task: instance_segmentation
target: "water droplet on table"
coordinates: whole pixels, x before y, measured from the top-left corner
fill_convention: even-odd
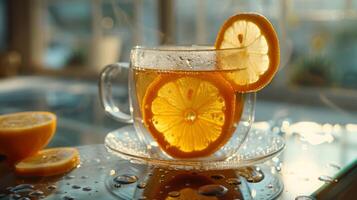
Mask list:
[[[238,174],[243,177],[249,182],[257,183],[258,182],[262,181],[264,178],[264,174],[262,170],[260,168],[256,167],[243,167],[238,170]]]
[[[137,188],[142,189],[144,189],[146,187],[146,183],[142,182],[138,184],[137,187]]]
[[[75,198],[70,196],[65,196],[64,195],[63,200],[75,200]]]
[[[171,197],[179,197],[181,195],[179,191],[172,191],[167,194]]]
[[[53,190],[57,189],[57,186],[55,185],[50,185],[46,188],[49,190]]]
[[[241,184],[241,181],[237,178],[230,178],[226,180],[227,183],[231,185],[237,185]]]
[[[215,174],[211,176],[211,178],[217,180],[226,178],[225,177],[225,176],[221,174]]]
[[[80,189],[82,187],[78,185],[73,185],[72,188],[75,189]]]
[[[15,192],[19,190],[28,189],[34,189],[34,186],[30,184],[20,184],[14,187],[8,188],[6,189],[9,189],[10,192]]]
[[[64,178],[67,179],[74,179],[76,177],[73,175],[68,175]]]
[[[113,169],[112,168],[109,172],[110,175],[112,176],[116,174],[116,171]]]
[[[342,168],[340,166],[332,163],[329,163],[329,165],[330,167],[335,169],[339,170]]]
[[[37,197],[44,195],[44,192],[40,191],[41,190],[37,190],[35,191],[34,191],[28,194],[30,195],[28,196]]]
[[[22,197],[17,200],[31,200],[31,198],[27,197]]]
[[[202,186],[198,189],[198,193],[202,195],[209,196],[222,196],[227,193],[228,189],[225,187],[221,185],[218,185],[213,184],[209,185]]]
[[[13,192],[14,193],[15,193],[21,196],[25,196],[34,191],[33,189],[29,189],[25,188],[23,189],[19,189]]]
[[[318,180],[329,183],[338,182],[338,180],[331,177],[330,176],[322,175],[323,176],[319,176],[318,179]]]
[[[84,175],[80,177],[83,179],[87,179],[89,177]]]
[[[117,183],[124,184],[130,184],[134,183],[138,180],[137,176],[133,175],[125,174],[124,175],[120,175],[114,178],[113,181]]]
[[[114,186],[116,188],[120,188],[121,186],[121,184],[117,183],[115,183]]]
[[[314,200],[316,199],[310,196],[300,195],[302,196],[298,196],[294,199],[297,200]]]
[[[92,189],[92,188],[88,186],[81,189],[84,191],[91,191]]]

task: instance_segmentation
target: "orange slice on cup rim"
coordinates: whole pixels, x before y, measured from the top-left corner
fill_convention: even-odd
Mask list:
[[[68,172],[74,168],[80,163],[80,159],[78,151],[76,148],[66,147],[59,148],[53,148],[42,150],[33,156],[27,158],[16,164],[15,169],[15,174],[22,176],[50,176],[62,174]]]
[[[236,100],[235,92],[229,83],[218,73],[214,72],[208,74],[175,74],[169,73],[160,75],[151,83],[146,92],[143,100],[142,109],[144,124],[162,149],[171,156],[177,158],[192,158],[208,156],[215,152],[227,142],[233,133],[232,128],[235,120],[241,118],[235,114]]]
[[[242,13],[233,16],[226,20],[219,32],[216,39],[215,46],[216,49],[236,49],[237,51],[229,50],[220,52],[217,57],[218,63],[220,69],[238,69],[229,73],[225,73],[224,76],[230,81],[237,92],[254,92],[261,89],[271,82],[271,81],[278,69],[280,58],[280,52],[278,38],[276,33],[272,25],[266,17],[256,13]]]

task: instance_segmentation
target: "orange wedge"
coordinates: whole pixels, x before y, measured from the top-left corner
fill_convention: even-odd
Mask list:
[[[46,112],[21,112],[17,113],[2,115],[0,117],[0,153],[7,156],[8,161],[12,162],[16,162],[26,157],[30,156],[34,154],[46,146],[54,135],[56,127],[56,115],[52,113]]]
[[[213,153],[226,143],[233,133],[233,126],[236,120],[241,117],[235,113],[236,99],[235,92],[229,83],[218,73],[212,72],[204,74],[200,73],[188,73],[173,73],[161,74],[151,83],[146,92],[142,103],[144,124],[163,150],[172,157],[181,158],[191,158],[207,156]]]
[[[224,73],[225,77],[230,81],[237,92],[252,92],[260,90],[267,85],[271,81],[278,69],[280,58],[280,53],[278,39],[277,35],[271,23],[262,15],[253,13],[243,13],[231,17],[224,23],[219,32],[216,39],[215,46],[216,49],[237,49],[237,51],[228,51],[220,53],[218,57],[219,68],[224,69],[239,69],[230,73]]]
[[[15,174],[22,176],[49,176],[61,174],[68,172],[78,165],[80,161],[78,150],[74,148],[50,148],[52,149],[47,149],[39,151],[36,155],[27,158],[16,164],[15,169]]]

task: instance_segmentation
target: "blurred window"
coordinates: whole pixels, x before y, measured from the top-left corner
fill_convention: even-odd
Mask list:
[[[287,19],[286,27],[288,34],[293,46],[293,50],[289,68],[289,78],[292,84],[297,85],[310,86],[347,88],[357,89],[357,61],[356,57],[357,51],[357,1],[348,0],[342,1],[324,1],[320,0],[310,1],[300,1],[296,0],[291,2]]]
[[[280,0],[257,1],[241,0],[223,0],[219,1],[211,0],[175,0],[175,18],[176,22],[175,31],[176,34],[173,40],[179,44],[197,44],[210,45],[214,44],[216,35],[222,23],[226,19],[230,16],[242,11],[254,11],[262,13],[271,20],[279,35],[281,50],[281,61],[279,77],[273,81],[281,87],[292,86],[321,87],[332,88],[330,87],[356,89],[357,87],[357,8],[357,0],[332,1],[318,0],[294,0],[290,1]]]
[[[93,0],[89,1],[85,0],[68,1],[48,0],[44,10],[47,14],[45,41],[44,66],[53,69],[61,69],[67,67],[74,67],[83,66],[95,68],[100,68],[107,64],[123,60],[128,60],[131,47],[137,44],[157,45],[158,41],[157,30],[158,30],[157,15],[157,4],[156,0],[137,1],[125,0]]]
[[[287,88],[291,86],[350,88],[357,88],[357,62],[356,58],[357,50],[357,0],[330,1],[320,0],[268,0],[264,1],[238,0],[193,0],[77,0],[71,1],[49,0],[39,0],[42,12],[40,18],[42,27],[40,41],[35,40],[43,49],[34,52],[41,52],[42,67],[51,70],[74,69],[82,66],[96,71],[107,64],[119,61],[128,61],[131,48],[136,45],[153,46],[159,45],[163,41],[169,44],[190,45],[212,45],[223,21],[230,16],[239,12],[254,11],[262,13],[270,19],[278,32],[281,48],[281,69],[272,85]],[[0,12],[0,40],[6,40],[2,30],[5,13]],[[0,10],[5,6],[4,0],[0,0]]]
[[[7,48],[7,13],[6,6],[7,4],[6,0],[0,0],[0,52],[2,52],[6,50]]]

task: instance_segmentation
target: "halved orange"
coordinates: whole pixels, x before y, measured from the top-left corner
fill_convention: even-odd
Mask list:
[[[52,113],[48,112],[41,112],[36,111],[32,112],[24,112],[1,115],[0,118],[0,154],[3,154],[7,156],[8,161],[12,162],[16,162],[34,154],[46,146],[55,134],[56,126],[56,115]]]
[[[36,155],[27,158],[16,164],[15,169],[15,174],[22,176],[51,176],[55,175],[62,174],[71,170],[79,164],[80,160],[78,150],[75,148],[65,147],[60,148],[52,148],[39,151]]]
[[[234,90],[228,82],[217,72],[201,73],[188,73],[173,73],[161,74],[151,83],[146,92],[143,100],[142,109],[144,124],[163,150],[172,157],[181,158],[189,158],[202,157],[210,155],[216,151],[227,142],[233,133],[232,128],[237,118],[236,110],[236,98]]]
[[[238,69],[229,73],[224,73],[225,77],[230,81],[237,92],[253,92],[259,90],[267,85],[271,81],[278,69],[280,58],[279,44],[277,35],[271,23],[262,15],[254,13],[242,13],[231,17],[224,23],[219,32],[216,39],[215,46],[216,49],[238,49],[235,51],[224,51],[218,54],[218,67],[222,69]]]

